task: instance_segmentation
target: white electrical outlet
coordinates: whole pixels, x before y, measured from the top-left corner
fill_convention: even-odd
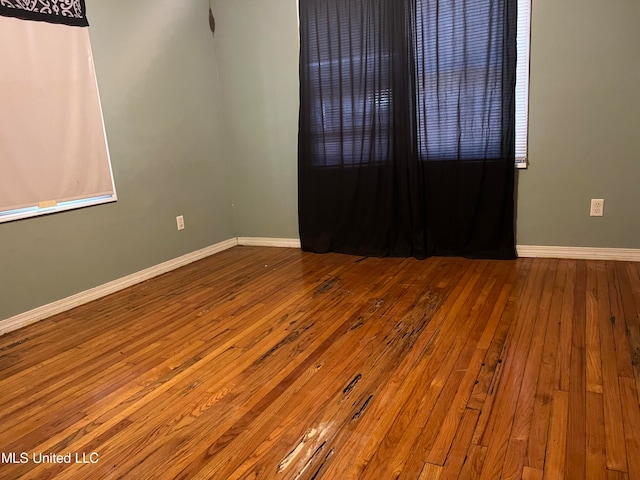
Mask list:
[[[603,216],[604,214],[604,199],[591,199],[590,217],[591,216]]]
[[[180,230],[184,230],[185,228],[184,217],[181,215],[176,217],[177,229]]]

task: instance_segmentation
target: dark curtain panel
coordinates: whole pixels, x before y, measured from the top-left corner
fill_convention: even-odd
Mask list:
[[[303,250],[318,252],[332,251],[359,255],[424,257],[434,255],[455,255],[484,258],[515,258],[514,235],[514,152],[515,134],[516,0],[300,0],[299,224]]]

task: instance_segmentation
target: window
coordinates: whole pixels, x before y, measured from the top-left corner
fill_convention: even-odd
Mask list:
[[[503,66],[504,33],[502,28],[491,27],[496,18],[496,2],[477,2],[470,7],[465,2],[441,1],[417,1],[416,23],[417,105],[418,139],[420,155],[423,160],[471,160],[500,157],[502,136]]]
[[[317,164],[324,167],[335,165],[339,158],[343,164],[358,164],[364,150],[372,161],[380,161],[386,156],[390,147],[387,137],[374,134],[391,124],[391,95],[389,46],[376,35],[381,30],[380,18],[373,10],[366,15],[351,18],[346,23],[338,10],[320,7],[315,12],[315,18],[310,27],[313,31],[309,38],[309,50],[313,52],[313,61],[308,64],[307,79],[311,88],[321,93],[312,106],[313,113],[311,118]],[[327,25],[334,25],[338,28],[329,35],[323,34]]]
[[[470,159],[496,156],[500,150],[501,130],[491,128],[500,113],[501,96],[496,95],[488,101],[493,103],[490,116],[483,115],[481,110],[476,108],[476,99],[485,94],[485,84],[489,82],[498,85],[502,74],[501,65],[493,58],[488,74],[484,67],[485,58],[492,55],[492,50],[502,47],[494,44],[498,39],[490,37],[488,26],[492,19],[491,2],[476,6],[472,11],[467,11],[463,2],[441,2],[418,2],[417,10],[418,32],[431,38],[419,38],[417,54],[418,71],[419,111],[438,110],[437,118],[419,114],[419,136],[420,148],[424,158],[432,157],[441,159],[454,158]],[[518,0],[517,37],[515,155],[517,168],[527,168],[528,79],[529,71],[530,0]],[[460,77],[457,83],[461,88],[453,95],[440,95],[438,84],[444,75]],[[457,33],[454,20],[465,18],[466,30],[463,37]],[[458,129],[455,124],[460,117],[466,124]],[[421,45],[428,45],[432,51],[424,52]],[[467,98],[459,102],[460,96]],[[439,66],[434,65],[438,58]]]
[[[0,64],[7,66],[0,77],[0,200],[0,222],[114,201],[116,196],[110,164],[87,27],[27,20],[0,15]],[[14,7],[6,7],[0,14],[11,14],[23,6],[19,3]]]
[[[411,16],[411,39],[406,51],[414,52],[413,64],[408,67],[415,69],[415,139],[421,160],[477,159],[498,158],[504,150],[503,116],[505,99],[503,54],[505,33],[491,25],[498,16],[499,2],[459,2],[450,0],[430,1],[418,0]],[[344,2],[339,9],[331,9],[319,0],[313,7],[313,21],[305,22],[311,28],[307,35],[309,63],[302,70],[309,88],[317,94],[310,116],[311,132],[317,139],[314,158],[318,166],[361,163],[366,151],[370,162],[382,161],[392,146],[385,135],[376,134],[393,124],[394,84],[398,67],[390,57],[391,42],[379,19],[392,8],[382,2],[371,2],[364,15],[350,15],[351,2]],[[527,138],[530,0],[518,0],[517,36],[515,154],[517,168],[527,168]]]

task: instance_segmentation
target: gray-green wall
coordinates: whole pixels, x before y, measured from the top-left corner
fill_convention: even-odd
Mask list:
[[[111,1],[87,0],[93,48],[119,201],[113,204],[0,225],[0,320],[235,236],[297,238],[297,173],[298,45],[296,0],[212,0],[218,26],[213,40],[206,24],[207,0]],[[531,168],[519,173],[517,243],[523,245],[578,246],[640,248],[640,56],[640,3],[635,0],[533,0],[529,143]],[[589,218],[589,198],[605,198],[605,217]],[[176,232],[175,215],[184,214],[187,230]]]
[[[228,140],[222,110],[212,39],[207,20],[207,0],[108,0],[87,0],[92,45],[118,197],[117,203],[8,223],[0,224],[0,320],[68,296],[187,253],[235,236],[231,198]],[[186,230],[177,232],[175,218],[181,214],[185,216]]]
[[[238,236],[297,238],[297,179],[298,83],[298,37],[297,8],[295,0],[214,0],[212,3],[216,18],[215,48],[220,68],[220,76],[225,102],[225,117],[230,128],[233,148],[232,163],[234,210]]]
[[[519,175],[517,238],[518,244],[640,248],[640,3],[636,0],[533,0],[530,88],[530,123],[529,130],[530,168]],[[604,218],[589,217],[590,198],[605,198]]]

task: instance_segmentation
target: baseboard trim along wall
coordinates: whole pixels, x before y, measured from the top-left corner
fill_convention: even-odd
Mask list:
[[[568,259],[603,260],[628,261],[640,262],[640,249],[618,248],[575,247],[553,246],[541,246],[519,245],[516,248],[518,257],[528,257]]]
[[[256,237],[238,237],[238,245],[245,246],[265,246],[274,247],[297,248],[301,248],[301,243],[299,239],[291,238],[278,238]]]
[[[300,248],[301,244],[299,239],[291,238],[237,237],[210,246],[165,262],[85,291],[0,321],[0,336],[12,331],[116,292],[209,256],[236,246],[259,246],[293,248]],[[573,247],[517,245],[517,253],[519,257],[600,260],[632,261],[640,262],[640,249],[616,248]]]
[[[631,261],[636,261],[640,262],[640,249],[615,248],[578,247],[548,246],[516,245],[517,256],[525,258],[546,258],[569,259],[602,260]],[[292,248],[301,248],[301,243],[299,239],[289,238],[245,237],[238,237],[238,245],[251,246],[283,247]]]
[[[237,238],[233,238],[187,254],[104,284],[65,298],[0,321],[0,336],[49,317],[106,296],[165,273],[238,245]]]

